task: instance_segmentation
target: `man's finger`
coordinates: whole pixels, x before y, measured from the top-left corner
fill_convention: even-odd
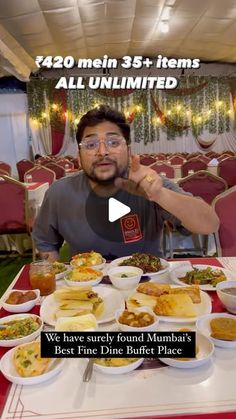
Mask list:
[[[147,196],[143,188],[132,180],[120,178],[116,178],[114,182],[116,187],[117,187],[126,191],[131,194],[147,197]]]
[[[139,170],[140,166],[140,156],[138,155],[132,155],[131,158],[131,171],[135,172]]]

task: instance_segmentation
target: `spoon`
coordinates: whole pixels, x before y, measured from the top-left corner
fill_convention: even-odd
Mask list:
[[[94,361],[94,359],[92,358],[90,358],[83,375],[83,382],[89,382],[92,376]]]

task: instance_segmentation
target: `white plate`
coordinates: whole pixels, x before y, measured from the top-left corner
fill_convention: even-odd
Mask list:
[[[97,319],[97,323],[100,324],[112,321],[115,319],[115,313],[117,309],[121,308],[125,309],[125,302],[120,292],[115,290],[110,286],[99,285],[92,290],[97,293],[103,299],[104,303],[104,311],[101,316]],[[44,298],[40,310],[40,315],[44,321],[47,325],[55,326],[56,322],[55,313],[58,308],[58,305],[54,298],[53,294],[52,294]]]
[[[168,365],[173,367],[186,369],[199,367],[206,363],[211,357],[214,351],[214,346],[212,342],[205,336],[197,332],[196,337],[196,341],[198,348],[198,352],[196,356],[196,358],[194,358],[187,360],[180,360],[176,358],[159,358],[162,362]]]
[[[197,320],[196,325],[198,331],[203,334],[207,337],[211,339],[215,346],[226,348],[236,348],[236,340],[234,341],[229,341],[218,339],[211,337],[211,332],[210,321],[215,318],[220,318],[224,317],[231,318],[236,320],[236,316],[226,313],[214,313],[201,317]]]
[[[18,320],[29,317],[33,317],[39,319],[41,323],[41,324],[38,329],[34,332],[26,336],[19,338],[7,340],[1,340],[0,338],[0,346],[5,347],[12,347],[32,341],[36,339],[36,338],[40,333],[43,327],[43,323],[42,319],[38,316],[34,314],[13,314],[15,315],[11,315],[1,318],[0,320],[0,324],[3,324],[10,321],[14,320]]]
[[[105,374],[114,375],[123,374],[127,373],[136,369],[143,363],[144,359],[145,358],[139,358],[138,360],[129,364],[125,366],[115,367],[109,367],[104,366],[94,363],[94,370],[98,371]]]
[[[211,299],[207,293],[203,291],[200,290],[201,301],[202,302],[198,304],[194,304],[194,307],[196,311],[196,317],[183,317],[165,316],[157,315],[158,319],[161,321],[175,323],[194,323],[201,316],[211,313],[212,308]],[[179,286],[175,285],[171,285],[172,288],[179,288]],[[133,296],[131,295],[130,294],[129,298]]]
[[[191,272],[192,268],[186,264],[183,263],[182,267],[181,265],[174,269],[170,271],[170,277],[173,282],[180,285],[190,286],[190,284],[187,284],[180,280],[179,277],[184,276],[187,272]],[[213,265],[193,264],[193,268],[194,267],[198,269],[205,269],[209,267],[217,271],[217,270],[221,270],[225,275],[227,279],[227,280],[231,280],[235,279],[235,277],[231,271],[226,269],[214,266]],[[205,285],[199,285],[200,289],[206,291],[215,291],[217,287],[213,287],[210,283]]]
[[[57,358],[59,359],[53,359],[51,363],[50,363],[46,372],[40,375],[32,377],[21,377],[17,372],[14,366],[13,361],[13,356],[15,349],[14,348],[5,353],[5,354],[2,358],[0,364],[0,368],[2,373],[6,379],[13,383],[23,385],[29,385],[38,384],[44,382],[57,375],[62,369],[65,363],[65,359]]]
[[[163,269],[160,270],[156,272],[146,273],[143,274],[143,276],[154,277],[158,275],[162,274],[167,271],[169,270],[169,263],[165,260],[160,258],[161,265],[163,266]],[[116,267],[121,265],[118,265],[126,259],[132,257],[130,256],[124,256],[126,257],[121,257],[114,260],[109,264],[109,269],[112,267]]]

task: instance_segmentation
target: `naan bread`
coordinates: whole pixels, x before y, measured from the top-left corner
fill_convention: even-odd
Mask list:
[[[189,295],[189,296],[194,304],[196,304],[201,303],[200,288],[197,286],[189,286],[187,287],[183,287],[173,288],[170,290],[170,294],[184,294],[182,293]]]
[[[152,309],[154,308],[157,302],[157,298],[144,294],[137,292],[132,295],[132,296],[128,298],[127,302],[127,306],[128,310],[133,311],[131,310],[136,309],[143,306],[149,307]]]
[[[196,314],[193,303],[190,297],[186,294],[168,294],[166,295],[162,295],[159,297],[157,297],[157,301],[156,305],[154,309],[155,314],[164,316],[187,317],[195,317]]]
[[[15,349],[13,357],[13,362],[16,370],[20,376],[25,377],[31,377],[40,375],[44,373],[48,367],[49,363],[52,360],[49,358],[40,358],[40,342],[33,342],[25,345],[20,346]]]

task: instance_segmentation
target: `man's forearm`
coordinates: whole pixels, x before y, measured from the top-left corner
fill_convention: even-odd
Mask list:
[[[59,260],[59,253],[56,251],[40,251],[39,254],[40,252],[40,257],[45,260],[47,260],[47,261],[52,263]]]
[[[178,218],[182,222],[183,226],[189,230],[194,233],[205,234],[213,233],[218,230],[219,226],[219,220],[213,208],[201,199],[181,194],[165,188],[163,187],[158,193],[155,202],[159,204],[163,208]]]

